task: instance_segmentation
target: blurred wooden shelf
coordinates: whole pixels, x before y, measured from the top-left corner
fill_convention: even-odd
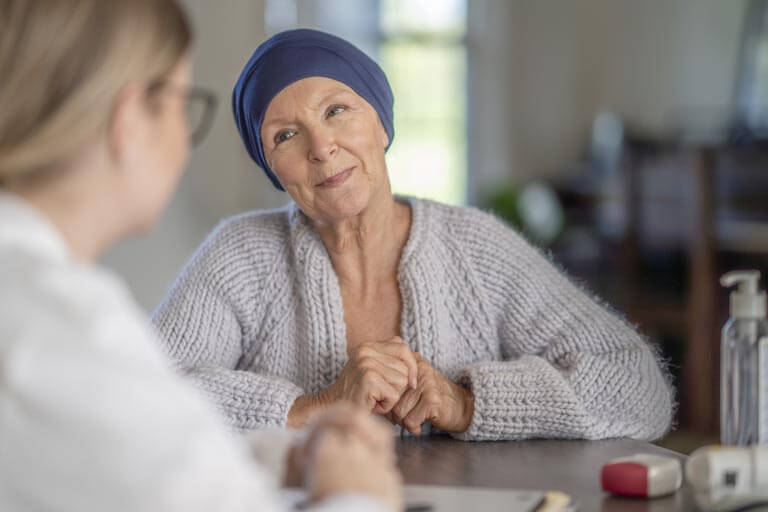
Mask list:
[[[684,305],[674,301],[661,301],[657,302],[640,302],[624,308],[628,317],[634,322],[638,324],[643,332],[647,332],[651,329],[657,332],[664,332],[673,334],[677,336],[684,337],[688,328],[688,314]]]
[[[768,222],[726,220],[728,221],[717,221],[715,228],[715,241],[716,249],[725,251],[749,253],[768,254]]]

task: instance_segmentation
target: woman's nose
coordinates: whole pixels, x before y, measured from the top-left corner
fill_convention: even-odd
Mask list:
[[[309,151],[308,158],[312,161],[326,161],[335,154],[338,149],[331,129],[315,127],[309,131]]]

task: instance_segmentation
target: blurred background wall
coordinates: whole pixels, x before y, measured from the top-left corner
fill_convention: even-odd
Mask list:
[[[686,108],[727,108],[732,99],[746,1],[694,0],[649,0],[645,1],[579,0],[571,3],[554,0],[469,1],[469,60],[472,97],[470,144],[472,176],[479,200],[483,190],[503,179],[523,179],[545,176],[555,178],[574,169],[569,164],[582,157],[591,123],[599,110],[610,110],[652,130],[670,130]]]
[[[256,46],[264,40],[264,3],[259,0],[228,0],[221,2],[202,0],[183,1],[197,33],[193,54],[195,65],[195,82],[216,92],[218,96],[218,108],[212,128],[202,145],[193,150],[186,174],[181,181],[178,192],[160,222],[149,235],[122,243],[105,256],[104,263],[117,271],[127,279],[141,305],[151,312],[158,304],[182,266],[205,236],[223,217],[250,209],[274,207],[286,203],[285,196],[272,188],[251,161],[241,143],[233,122],[229,100],[232,87],[242,67]]]
[[[718,328],[726,315],[727,292],[718,289],[717,275],[733,267],[765,268],[768,251],[768,188],[764,106],[768,100],[768,0],[401,0],[184,0],[197,32],[195,82],[218,92],[220,106],[210,135],[193,153],[178,193],[162,221],[149,236],[123,243],[105,256],[104,263],[126,278],[146,311],[154,310],[189,255],[221,218],[246,210],[284,205],[289,198],[275,191],[241,146],[230,112],[230,89],[254,48],[273,32],[295,27],[320,28],[351,40],[383,65],[395,92],[396,137],[387,158],[395,191],[492,209],[545,249],[587,288],[600,294],[657,342],[671,365],[681,398],[680,425],[705,440],[717,431]]]

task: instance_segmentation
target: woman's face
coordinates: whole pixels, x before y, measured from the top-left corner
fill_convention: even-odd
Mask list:
[[[151,228],[166,207],[184,170],[189,152],[189,136],[186,115],[187,97],[191,81],[191,63],[186,56],[175,67],[159,89],[149,93],[141,114],[143,118],[139,141],[134,146],[136,158],[132,159],[130,182],[133,224],[131,231],[143,232]]]
[[[384,156],[388,138],[373,107],[344,83],[324,77],[310,77],[298,81],[283,89],[269,104],[262,124],[261,137],[266,160],[284,187],[305,214],[317,221],[331,223],[359,214],[376,194],[390,193]]]

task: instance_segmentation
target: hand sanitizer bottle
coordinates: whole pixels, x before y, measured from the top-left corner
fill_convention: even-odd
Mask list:
[[[720,281],[723,286],[731,287],[737,284],[739,288],[730,294],[730,318],[722,329],[721,359],[721,443],[725,445],[737,445],[768,444],[768,322],[766,318],[766,293],[758,289],[760,275],[759,271],[738,271],[725,274]]]

